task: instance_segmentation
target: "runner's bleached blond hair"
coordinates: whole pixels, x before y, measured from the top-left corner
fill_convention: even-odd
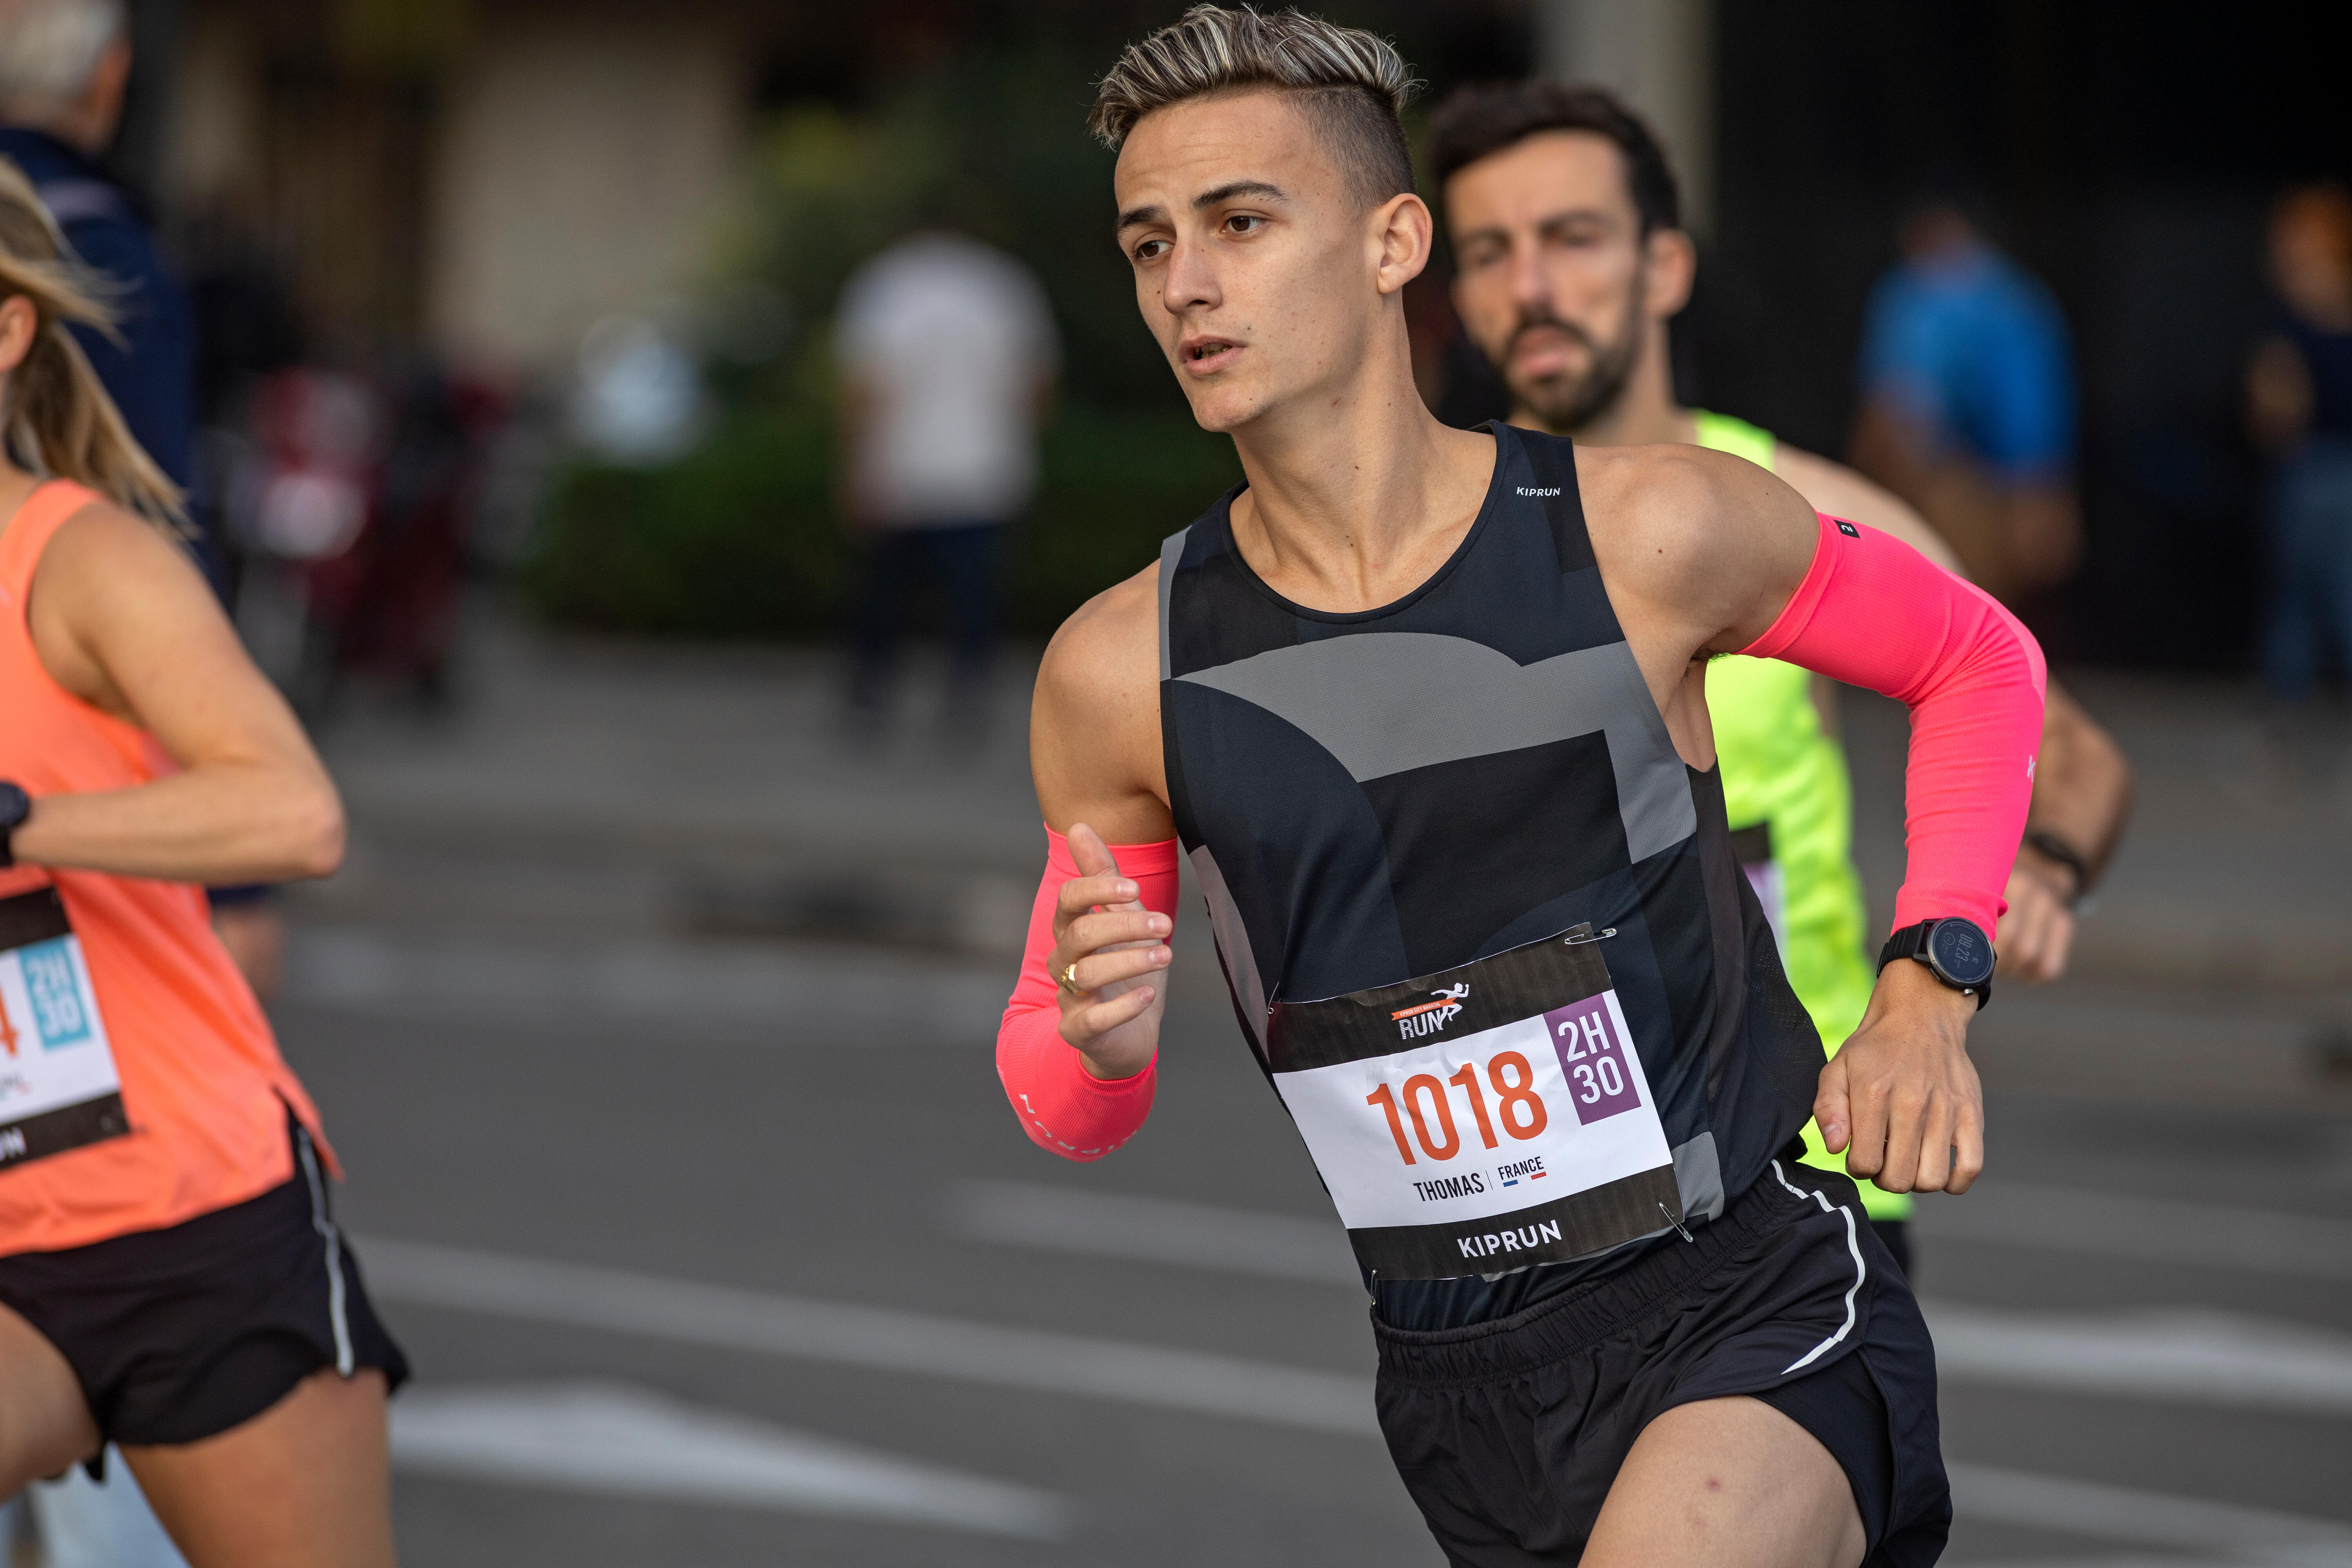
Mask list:
[[[1292,8],[1276,14],[1202,3],[1192,6],[1176,22],[1128,47],[1099,84],[1088,130],[1116,153],[1140,119],[1158,109],[1200,98],[1268,89],[1297,93],[1317,131],[1331,142],[1359,197],[1369,205],[1413,189],[1411,154],[1399,117],[1421,84],[1391,43],[1368,31],[1342,27]]]
[[[0,401],[0,437],[11,459],[36,475],[76,480],[171,531],[183,518],[181,492],[137,442],[70,331],[68,323],[79,323],[112,336],[114,314],[105,300],[105,282],[76,258],[32,185],[14,163],[0,157],[0,300],[24,297],[36,311],[35,336],[24,357],[5,377],[5,399]]]

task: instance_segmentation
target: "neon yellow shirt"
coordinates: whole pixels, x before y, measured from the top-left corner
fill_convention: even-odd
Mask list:
[[[1832,1056],[1860,1024],[1875,982],[1865,951],[1866,907],[1851,856],[1852,819],[1850,779],[1842,746],[1822,729],[1809,671],[1783,662],[1729,656],[1708,662],[1706,687],[1730,826],[1774,930],[1789,980]],[[1771,434],[1731,417],[1694,410],[1699,444],[1772,468],[1777,445]],[[1910,1216],[1912,1198],[1858,1183],[1867,1210],[1874,1219],[1899,1220]],[[1817,1123],[1809,1121],[1804,1130],[1810,1164],[1843,1171],[1843,1158],[1827,1153]]]

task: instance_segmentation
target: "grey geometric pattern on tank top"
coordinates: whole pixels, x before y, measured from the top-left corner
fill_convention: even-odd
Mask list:
[[[1712,1220],[1720,1216],[1726,1202],[1718,1154],[1712,1131],[1705,1131],[1670,1151],[1685,1217]]]
[[[1189,526],[1165,541],[1160,561],[1160,573],[1158,582],[1160,658],[1160,679],[1165,681],[1173,675],[1171,637],[1171,605],[1173,585],[1189,532]]]
[[[1253,1046],[1263,1058],[1265,1049],[1264,1025],[1268,1010],[1267,998],[1239,909],[1206,843],[1189,852],[1209,909],[1213,940],[1227,966],[1245,1016]]]
[[[1685,768],[1629,647],[1622,640],[1522,665],[1486,645],[1442,634],[1397,632],[1344,636],[1277,648],[1178,678],[1233,695],[1275,714],[1317,741],[1361,783],[1415,768],[1527,748],[1599,731],[1605,731],[1630,858],[1637,862],[1683,841],[1696,830],[1696,810]],[[1162,595],[1170,567],[1163,559]]]

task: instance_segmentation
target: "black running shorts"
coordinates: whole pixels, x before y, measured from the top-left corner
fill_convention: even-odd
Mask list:
[[[1454,1568],[1514,1568],[1578,1563],[1611,1486],[1635,1438],[1660,1414],[1684,1403],[1753,1394],[1796,1420],[1835,1457],[1852,1484],[1869,1544],[1869,1568],[1927,1568],[1941,1554],[1951,1510],[1939,1447],[1933,1349],[1914,1297],[1869,1226],[1850,1180],[1781,1158],[1717,1220],[1621,1271],[1494,1322],[1421,1333],[1374,1323],[1381,1360],[1377,1389],[1380,1420],[1404,1483]]]
[[[0,1258],[0,1302],[18,1312],[64,1354],[106,1439],[127,1446],[183,1444],[215,1436],[263,1413],[316,1371],[378,1369],[394,1388],[408,1375],[405,1358],[372,1311],[351,1247],[331,1218],[325,1180],[306,1134],[296,1125],[293,1179],[260,1196],[164,1229],[127,1235],[80,1247]]]

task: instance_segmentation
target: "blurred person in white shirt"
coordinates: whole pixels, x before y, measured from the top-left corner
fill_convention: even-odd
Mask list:
[[[975,734],[985,723],[987,681],[994,633],[998,567],[1007,528],[1032,502],[1037,484],[1037,428],[1058,370],[1059,342],[1043,289],[1030,270],[1012,258],[961,235],[926,229],[866,260],[845,288],[835,324],[835,350],[842,375],[842,501],[845,517],[866,544],[865,574],[850,622],[852,721],[862,733],[877,733],[888,710],[908,590],[924,574],[941,585],[953,624],[948,712],[950,729]]]

